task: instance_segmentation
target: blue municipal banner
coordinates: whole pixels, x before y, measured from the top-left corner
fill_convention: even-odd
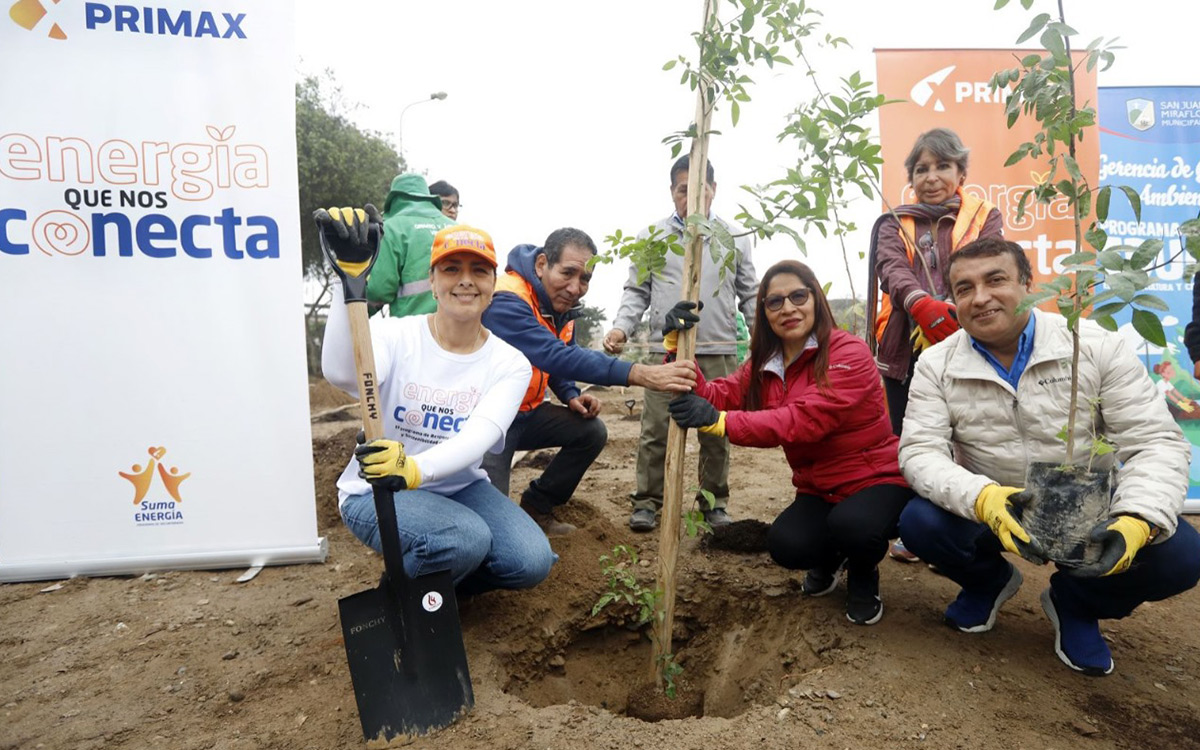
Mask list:
[[[1193,282],[1183,274],[1188,263],[1178,225],[1200,214],[1200,87],[1101,87],[1099,91],[1100,159],[1100,185],[1131,187],[1141,200],[1141,216],[1138,222],[1126,201],[1114,194],[1108,219],[1102,226],[1110,237],[1110,243],[1136,245],[1147,239],[1161,239],[1164,247],[1153,269],[1154,281],[1149,290],[1166,302],[1170,310],[1160,314],[1168,345],[1165,349],[1146,343],[1133,329],[1128,311],[1118,319],[1121,332],[1138,351],[1169,408],[1193,446],[1187,511],[1200,513],[1200,384],[1193,376],[1193,364],[1184,345],[1184,328],[1191,319]]]

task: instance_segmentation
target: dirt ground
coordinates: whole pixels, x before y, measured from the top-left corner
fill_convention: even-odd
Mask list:
[[[1194,591],[1103,626],[1118,665],[1112,677],[1087,679],[1068,670],[1053,654],[1053,632],[1037,601],[1050,571],[1020,563],[1027,582],[988,634],[964,635],[941,625],[941,612],[955,592],[953,584],[919,564],[881,563],[885,617],[876,627],[855,627],[843,617],[844,589],[817,600],[799,595],[799,576],[774,566],[764,553],[720,551],[691,538],[681,544],[675,641],[685,678],[702,696],[702,717],[648,723],[625,715],[629,690],[649,670],[650,650],[645,631],[631,624],[632,610],[612,608],[593,618],[589,610],[606,587],[597,558],[622,543],[639,550],[638,577],[652,585],[658,534],[636,536],[626,528],[638,429],[639,391],[603,391],[610,442],[563,515],[581,530],[551,542],[561,558],[547,581],[532,591],[488,593],[459,604],[477,705],[461,722],[410,747],[497,750],[524,748],[1025,748],[1200,748],[1200,598]],[[337,617],[337,599],[376,585],[382,562],[349,534],[338,519],[333,482],[350,452],[356,423],[337,419],[313,423],[318,525],[331,550],[325,564],[269,568],[247,583],[234,582],[243,571],[159,572],[139,576],[0,585],[0,749],[316,750],[364,747]],[[789,473],[780,451],[734,449],[732,515],[769,521],[790,501]],[[343,401],[321,383],[313,389],[313,412],[326,412]],[[519,492],[535,470],[518,468],[511,485]]]

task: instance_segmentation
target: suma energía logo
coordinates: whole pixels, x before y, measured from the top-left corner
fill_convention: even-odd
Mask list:
[[[146,464],[134,463],[129,472],[117,471],[119,476],[129,481],[133,486],[134,492],[133,503],[136,507],[133,521],[138,525],[167,525],[183,523],[183,514],[179,506],[183,502],[180,485],[191,476],[191,472],[182,473],[178,466],[172,466],[168,469],[162,460],[167,451],[166,446],[151,446],[146,450],[150,457]],[[162,486],[171,500],[146,499],[154,482],[155,472],[160,477]]]

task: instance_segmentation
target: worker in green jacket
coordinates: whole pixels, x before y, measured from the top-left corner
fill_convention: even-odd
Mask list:
[[[391,317],[433,313],[437,307],[431,292],[429,271],[431,249],[434,236],[441,229],[455,223],[443,214],[441,197],[430,194],[425,178],[418,174],[406,173],[395,177],[384,205],[384,229],[377,260],[368,277],[367,296],[373,310],[387,304]]]

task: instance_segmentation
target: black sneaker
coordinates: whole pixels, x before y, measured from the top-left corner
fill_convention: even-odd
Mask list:
[[[648,532],[654,530],[658,524],[655,511],[647,509],[638,509],[633,511],[629,519],[629,525],[630,529],[636,532]]]
[[[849,571],[847,577],[847,585],[848,595],[846,607],[847,618],[853,623],[860,625],[873,625],[881,619],[883,612],[883,606],[880,598],[878,584],[879,578],[878,569],[873,569],[867,573]]]
[[[842,568],[840,564],[832,570],[820,568],[814,568],[807,571],[802,584],[802,593],[810,597],[820,597],[828,594],[836,588]]]
[[[732,519],[724,508],[716,508],[702,512],[703,516],[710,527],[715,528],[726,526],[732,523]]]

